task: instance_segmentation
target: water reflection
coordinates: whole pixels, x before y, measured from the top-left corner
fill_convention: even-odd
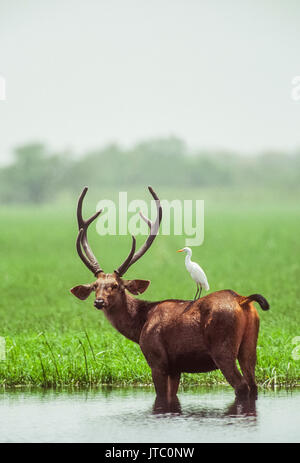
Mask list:
[[[171,402],[156,398],[153,407],[153,414],[174,414],[197,417],[197,416],[202,418],[209,417],[218,417],[218,418],[230,416],[231,417],[237,416],[241,416],[248,417],[246,416],[256,417],[256,398],[249,398],[244,400],[236,399],[227,407],[225,407],[225,410],[220,409],[208,408],[202,408],[197,411],[188,411],[182,412],[182,408],[180,402],[178,398]]]
[[[246,401],[235,400],[232,388],[190,388],[180,392],[177,400],[169,404],[154,399],[154,389],[150,387],[122,388],[103,387],[86,389],[26,390],[0,390],[0,442],[176,442],[300,442],[297,411],[300,407],[300,391],[261,391],[257,401],[250,399]]]
[[[180,401],[179,400],[177,396],[171,403],[165,400],[158,398],[156,398],[154,403],[153,406],[153,414],[169,414],[167,413],[176,414],[180,414],[182,413]]]

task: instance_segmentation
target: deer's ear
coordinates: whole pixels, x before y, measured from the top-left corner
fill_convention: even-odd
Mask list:
[[[123,283],[126,289],[130,292],[135,295],[137,295],[144,292],[148,287],[150,285],[150,281],[148,280],[123,280]]]
[[[88,299],[87,298],[93,290],[93,286],[91,285],[78,285],[80,286],[73,287],[70,291],[78,298],[82,300]]]

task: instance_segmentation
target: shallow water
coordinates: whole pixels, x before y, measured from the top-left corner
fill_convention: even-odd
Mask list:
[[[300,442],[300,390],[260,391],[258,399],[255,403],[236,404],[232,388],[190,388],[178,394],[180,402],[170,410],[154,402],[154,390],[150,388],[115,388],[104,387],[100,389],[78,390],[0,390],[0,442],[104,442],[108,443],[129,442],[139,443],[148,442],[168,442],[172,443],[197,442]]]

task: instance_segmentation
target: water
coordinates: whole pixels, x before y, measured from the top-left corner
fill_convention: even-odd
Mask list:
[[[179,397],[180,402],[170,411],[154,405],[154,392],[152,388],[104,388],[99,389],[79,390],[74,391],[64,390],[1,390],[0,395],[0,442],[104,442],[108,443],[129,442],[139,443],[148,442],[162,443],[225,442],[300,442],[300,390],[260,391],[258,399],[255,404],[235,404],[232,388],[192,388],[180,392]]]

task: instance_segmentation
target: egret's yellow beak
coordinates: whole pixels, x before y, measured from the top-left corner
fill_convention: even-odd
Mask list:
[[[177,250],[176,252],[183,252],[183,249],[179,249],[181,250]]]

